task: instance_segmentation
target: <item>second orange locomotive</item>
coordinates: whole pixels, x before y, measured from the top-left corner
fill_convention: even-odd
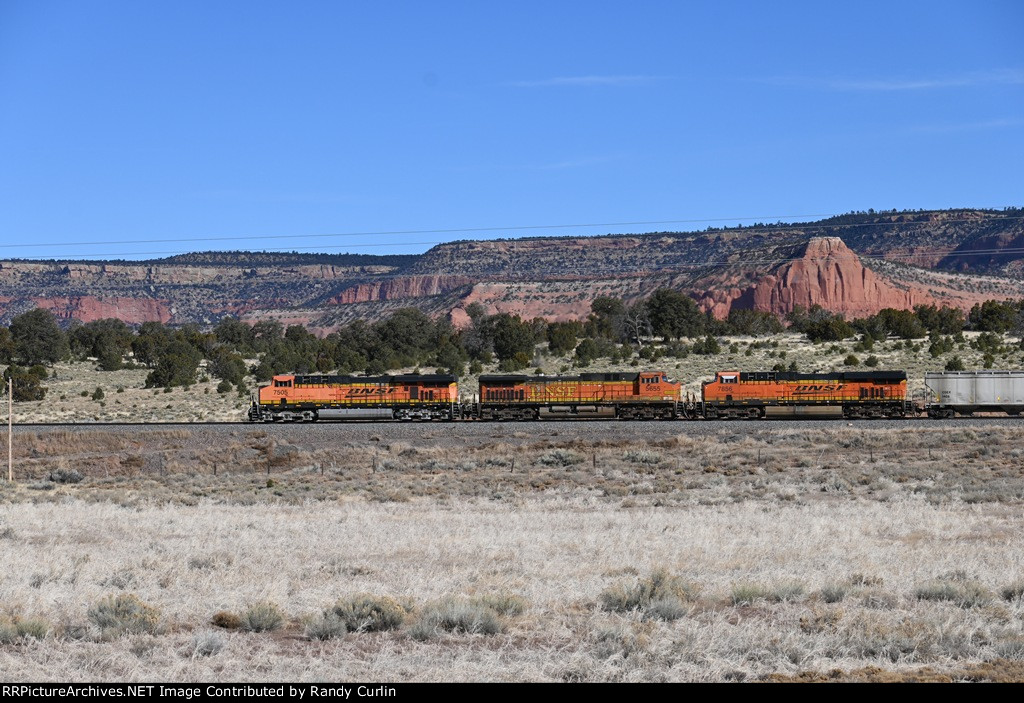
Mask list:
[[[670,380],[662,370],[637,373],[596,373],[568,376],[486,375],[480,377],[479,399],[471,415],[484,420],[520,420],[550,418],[574,418],[673,419],[679,417],[681,383]]]

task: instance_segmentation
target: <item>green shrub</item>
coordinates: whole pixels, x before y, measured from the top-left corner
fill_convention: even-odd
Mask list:
[[[567,449],[554,449],[543,454],[538,460],[542,465],[549,466],[562,466],[562,467],[579,464],[584,461],[584,456],[574,451]]]
[[[250,606],[240,618],[240,628],[252,632],[260,632],[273,631],[281,628],[284,623],[284,615],[278,606],[271,602],[263,602]]]
[[[52,482],[62,484],[67,484],[78,483],[84,480],[84,476],[79,472],[75,470],[70,470],[59,468],[50,473],[48,478]]]
[[[951,602],[960,607],[965,608],[979,607],[987,604],[991,599],[991,593],[981,584],[960,574],[953,574],[937,578],[923,584],[915,590],[915,596],[918,600],[945,601]]]
[[[733,605],[741,606],[752,605],[755,601],[766,597],[766,590],[763,586],[756,584],[745,583],[733,585],[731,592],[731,601]]]
[[[644,609],[645,615],[652,618],[670,622],[682,618],[689,612],[690,608],[684,601],[675,596],[665,596],[651,601]]]
[[[344,620],[338,616],[332,611],[326,611],[322,616],[308,624],[305,631],[307,638],[314,640],[326,640],[343,637],[348,632],[348,628]]]
[[[372,632],[396,629],[401,626],[405,618],[405,611],[399,603],[392,598],[367,594],[356,594],[346,599],[339,600],[325,615],[332,614],[341,620],[349,631]]]
[[[804,588],[801,584],[793,582],[784,582],[768,586],[748,583],[735,585],[732,589],[731,600],[734,605],[751,605],[758,600],[764,600],[768,602],[789,602],[798,600],[803,594]]]
[[[845,599],[848,589],[846,585],[840,584],[834,584],[823,587],[820,593],[822,600],[827,603],[835,603],[840,602]]]
[[[3,373],[5,384],[8,379],[13,380],[13,401],[19,402],[43,400],[47,391],[41,384],[38,376],[26,371],[21,367],[11,364]]]
[[[0,644],[13,644],[26,639],[44,639],[51,629],[49,623],[39,618],[29,618],[23,619],[18,617],[8,618],[0,618]]]
[[[626,452],[623,457],[626,461],[633,463],[647,465],[655,465],[660,464],[664,459],[660,453],[653,451],[640,449],[642,450],[630,450]]]
[[[86,612],[88,619],[106,634],[144,633],[155,634],[159,632],[159,610],[145,603],[134,594],[120,594],[107,597],[96,604]]]
[[[495,594],[486,594],[473,597],[470,602],[493,610],[500,615],[508,617],[521,615],[526,610],[528,603],[526,599],[520,596],[505,592]]]
[[[101,387],[97,387],[92,394],[91,397],[94,401],[102,400],[105,396],[103,389]]]
[[[44,639],[51,629],[49,623],[40,618],[29,618],[25,619],[20,619],[16,620],[15,625],[16,632],[23,638]]]
[[[428,607],[409,631],[410,636],[418,640],[425,640],[435,636],[440,632],[489,635],[493,635],[504,631],[504,626],[499,616],[493,609],[474,602],[460,599],[448,599]]]

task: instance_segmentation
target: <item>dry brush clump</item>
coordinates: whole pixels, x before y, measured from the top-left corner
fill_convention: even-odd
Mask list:
[[[409,629],[410,636],[417,640],[425,641],[444,633],[479,635],[495,635],[504,631],[506,626],[498,612],[481,602],[462,598],[447,598],[424,607],[417,620]]]
[[[762,583],[747,582],[735,584],[731,589],[730,598],[732,604],[739,606],[750,606],[759,601],[764,601],[768,603],[779,603],[796,601],[803,597],[805,588],[801,583],[789,581],[766,584]]]
[[[614,612],[640,611],[647,617],[669,621],[678,619],[688,612],[690,603],[694,601],[700,589],[697,585],[672,574],[664,569],[657,569],[646,578],[630,583],[619,583],[602,591],[599,599],[602,607],[606,610]]]
[[[362,593],[341,599],[325,612],[325,619],[334,618],[345,625],[346,631],[359,632],[376,632],[399,629],[405,621],[406,609],[397,601],[389,597]]]
[[[522,615],[530,605],[525,597],[505,591],[497,593],[487,593],[475,596],[470,599],[471,603],[490,609],[502,616],[511,617]]]
[[[1018,601],[1024,598],[1024,580],[1018,580],[1000,589],[1000,594],[1003,599],[1007,601]]]
[[[191,642],[190,653],[191,658],[210,657],[218,654],[225,648],[227,641],[225,637],[219,633],[212,631],[205,630],[193,634]]]
[[[537,462],[545,466],[566,467],[581,464],[585,459],[584,455],[571,449],[561,448],[556,448],[542,454],[538,457]]]
[[[278,605],[268,600],[250,605],[240,616],[240,629],[255,633],[274,631],[280,629],[284,624],[286,618]]]
[[[26,617],[16,616],[0,616],[0,644],[15,644],[32,640],[42,640],[49,634],[52,628],[48,621],[38,617]]]
[[[109,596],[101,600],[87,610],[87,619],[99,629],[103,637],[115,637],[127,634],[136,634],[140,633],[157,634],[162,630],[159,609],[143,602],[137,595],[129,593]]]
[[[993,598],[992,592],[979,582],[962,571],[956,571],[931,580],[918,586],[915,590],[915,596],[918,600],[937,601],[947,601],[964,608],[973,608],[987,605]]]
[[[242,619],[238,614],[227,611],[218,611],[211,616],[210,624],[216,627],[224,629],[233,630],[242,628]]]

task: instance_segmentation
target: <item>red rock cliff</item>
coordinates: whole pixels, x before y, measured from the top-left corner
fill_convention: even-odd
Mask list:
[[[754,308],[783,315],[793,310],[796,305],[807,307],[817,304],[830,311],[842,313],[848,318],[859,317],[873,314],[884,308],[909,309],[916,305],[934,303],[933,297],[922,291],[904,290],[887,281],[863,265],[859,257],[837,237],[822,237],[809,240],[802,256],[779,266],[775,271],[761,279],[746,295]]]
[[[385,280],[355,285],[342,291],[331,299],[331,303],[341,305],[364,302],[416,298],[438,295],[472,283],[473,279],[462,276],[448,276],[444,275],[430,276],[399,276]]]

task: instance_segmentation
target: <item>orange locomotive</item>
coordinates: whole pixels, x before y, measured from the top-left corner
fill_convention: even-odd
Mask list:
[[[259,388],[258,397],[254,398],[249,411],[249,420],[253,422],[296,421],[312,421],[329,417],[352,419],[365,418],[391,418],[401,420],[453,420],[459,412],[459,402],[455,376],[447,375],[409,375],[369,377],[314,375],[275,375],[270,384]]]
[[[482,420],[528,420],[546,418],[580,418],[673,419],[679,417],[680,383],[669,380],[663,371],[636,373],[597,373],[566,376],[481,375],[479,402],[470,414]]]
[[[732,371],[717,373],[714,381],[704,382],[702,393],[703,416],[708,419],[801,416],[840,416],[850,418],[904,417],[909,409],[907,398],[907,379],[905,371],[849,372],[806,374],[791,372],[745,372]]]

